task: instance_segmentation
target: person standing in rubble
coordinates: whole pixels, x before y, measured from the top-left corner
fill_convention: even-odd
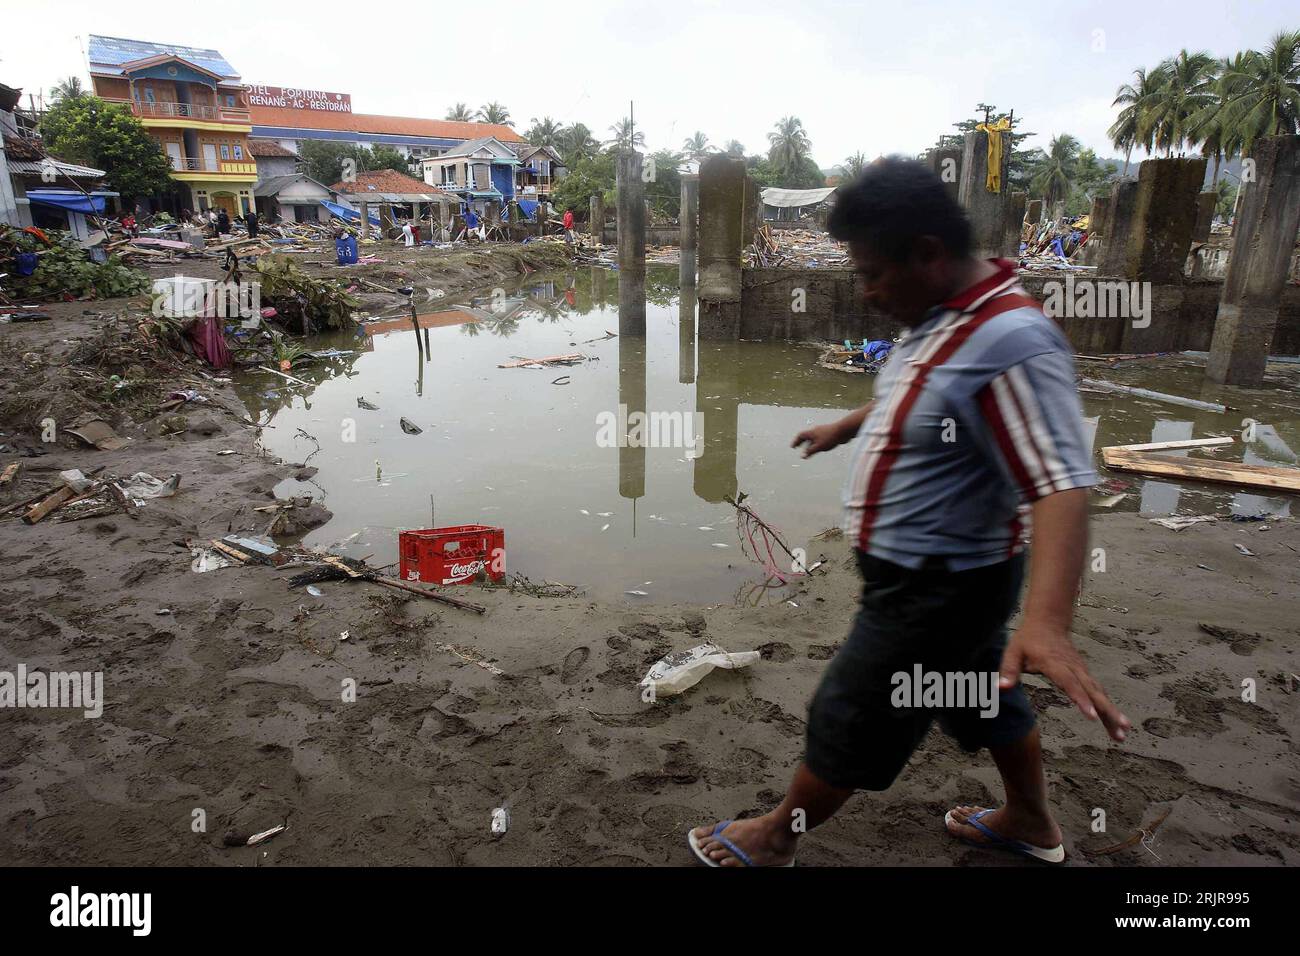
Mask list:
[[[229,215],[224,207],[219,210],[216,219],[216,227],[218,235],[224,235],[229,234],[231,227],[231,223]]]
[[[574,242],[574,215],[571,208],[566,208],[562,221],[565,232],[566,243],[571,244]]]
[[[840,189],[827,227],[833,237],[848,244],[869,305],[891,315],[908,328],[876,379],[873,401],[836,422],[805,429],[793,439],[806,458],[852,442],[844,494],[846,528],[863,581],[860,609],[848,637],[828,666],[809,707],[804,757],[780,805],[763,816],[696,827],[686,837],[697,858],[711,866],[792,865],[801,835],[831,818],[858,791],[890,788],[935,720],[970,753],[988,748],[1004,785],[1006,802],[996,809],[958,804],[942,818],[948,834],[964,842],[1054,863],[1065,860],[1062,831],[1051,814],[1035,712],[1019,680],[1024,673],[1042,674],[1116,741],[1123,741],[1132,725],[1091,675],[1069,634],[1087,551],[1089,487],[1097,482],[1076,389],[1073,356],[1065,336],[1019,285],[1014,262],[973,257],[970,222],[939,177],[922,163],[893,157],[872,163],[856,181]],[[1006,625],[1017,605],[1026,563],[1022,532],[1032,515],[1033,547],[1020,623],[1008,641]],[[980,691],[956,693],[956,678]]]
[[[244,218],[246,227],[248,232],[248,238],[253,239],[258,238],[259,222],[258,216],[255,210],[249,209]]]

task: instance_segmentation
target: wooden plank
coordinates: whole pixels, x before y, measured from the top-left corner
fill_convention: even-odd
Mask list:
[[[1300,493],[1300,469],[1284,467],[1254,465],[1186,458],[1177,458],[1127,451],[1116,448],[1104,448],[1103,461],[1106,466],[1116,470],[1141,474],[1234,485],[1244,488]]]
[[[33,507],[24,515],[22,520],[28,524],[35,524],[70,500],[75,495],[71,488],[65,486],[54,492]]]
[[[0,488],[7,488],[15,482],[22,468],[22,461],[15,461],[7,465],[2,473],[0,473]]]
[[[1175,450],[1232,444],[1235,440],[1230,436],[1212,438],[1180,440],[1112,446],[1103,449],[1103,453],[1110,450],[1137,452]]]
[[[210,543],[212,547],[226,555],[240,562],[245,564],[252,560],[252,556],[234,547],[227,544],[219,539],[212,539]]]

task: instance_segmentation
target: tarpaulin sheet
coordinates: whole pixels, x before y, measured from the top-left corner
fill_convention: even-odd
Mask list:
[[[535,217],[538,206],[537,200],[528,200],[520,199],[516,201],[522,212],[531,220],[535,221]]]
[[[360,213],[340,204],[325,200],[320,200],[321,205],[333,214],[347,221],[360,221]],[[371,213],[368,217],[371,224],[377,226],[381,225],[379,215]]]
[[[27,192],[26,196],[31,202],[75,212],[94,214],[102,214],[106,205],[102,197],[87,197],[80,194],[61,191],[33,189]]]
[[[763,188],[761,193],[763,204],[779,208],[787,208],[811,206],[819,204],[824,201],[835,191],[834,187],[801,190],[773,187]]]

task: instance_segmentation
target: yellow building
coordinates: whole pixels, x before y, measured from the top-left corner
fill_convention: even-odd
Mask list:
[[[255,161],[249,151],[248,138],[251,131],[247,94],[236,70],[215,50],[92,35],[89,39],[89,64],[94,93],[105,100],[126,103],[168,155],[176,187],[168,205],[196,211],[224,208],[233,217],[254,209],[253,187],[257,178]]]

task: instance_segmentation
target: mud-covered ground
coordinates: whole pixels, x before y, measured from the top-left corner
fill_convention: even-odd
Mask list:
[[[293,570],[238,566],[196,575],[185,541],[263,527],[276,482],[297,468],[265,459],[229,388],[205,382],[217,405],[176,412],[166,429],[122,427],[129,447],[111,452],[28,441],[23,484],[0,505],[36,493],[66,467],[182,476],[179,495],[151,501],[138,513],[66,522],[1,520],[0,668],[103,671],[105,704],[98,720],[59,710],[0,710],[0,862],[11,864],[692,864],[683,836],[689,826],[773,805],[800,759],[806,707],[825,664],[845,635],[857,595],[848,547],[837,544],[827,573],[813,577],[793,607],[625,607],[477,589],[454,592],[489,607],[482,617],[361,582],[324,582],[320,598],[286,587]],[[1093,546],[1105,549],[1106,569],[1088,577],[1074,633],[1088,663],[1136,725],[1125,744],[1115,745],[1037,678],[1028,678],[1042,723],[1052,797],[1074,865],[1293,864],[1300,862],[1300,767],[1296,746],[1300,677],[1300,529],[1295,521],[1199,524],[1176,533],[1133,515],[1107,515],[1093,522]],[[941,822],[949,805],[998,801],[998,777],[986,757],[967,755],[935,732],[889,792],[857,795],[842,814],[803,841],[801,864],[1020,864],[950,841]],[[715,672],[683,696],[647,705],[634,686],[655,659],[707,639],[732,650],[761,649],[764,659],[743,671]],[[6,353],[55,364],[98,319],[99,307],[76,302],[51,322],[6,328]],[[289,829],[259,848],[224,848],[225,832],[253,833],[284,822]],[[498,806],[509,812],[508,833],[494,836],[489,825]],[[1257,688],[1254,702],[1242,701],[1248,678]],[[355,680],[356,702],[341,699]]]

